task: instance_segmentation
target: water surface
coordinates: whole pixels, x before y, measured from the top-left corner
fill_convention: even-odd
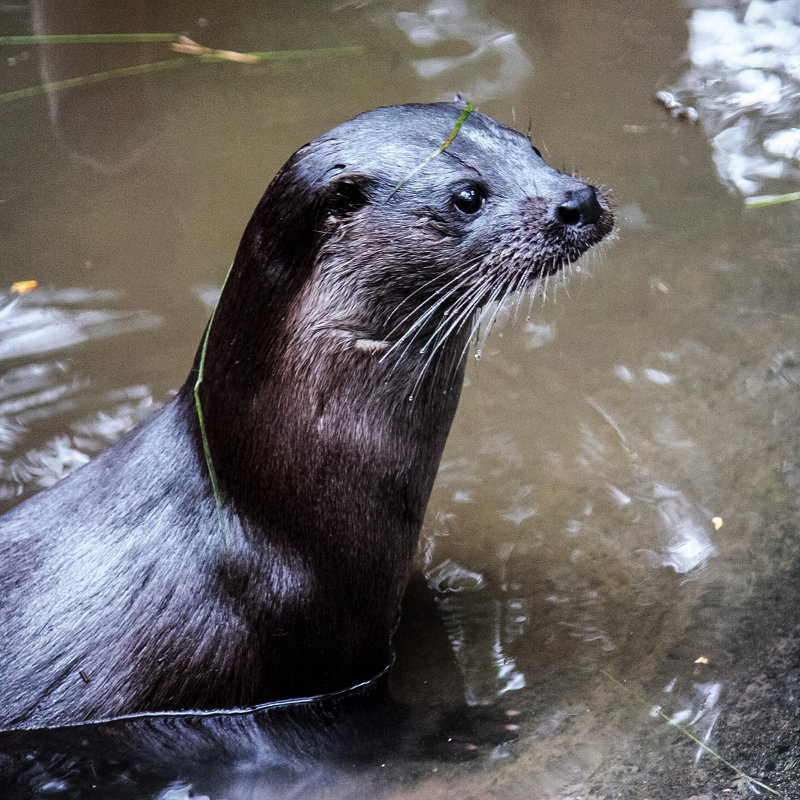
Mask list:
[[[335,710],[230,720],[121,723],[62,734],[0,738],[0,762],[11,796],[177,798],[324,797],[628,798],[749,797],[754,786],[667,722],[677,722],[741,770],[790,798],[800,797],[798,566],[800,336],[797,203],[749,209],[746,197],[797,189],[798,9],[790,0],[708,10],[672,2],[433,3],[309,3],[283,10],[246,2],[133,5],[130,14],[62,21],[46,3],[0,5],[3,34],[81,30],[175,30],[207,45],[243,51],[361,45],[363,55],[268,64],[199,64],[0,105],[0,461],[0,511],[85,462],[170,396],[185,378],[215,296],[250,213],[273,174],[297,147],[361,110],[391,103],[448,99],[458,90],[495,118],[527,132],[552,164],[610,188],[619,222],[616,241],[585,259],[542,300],[508,307],[475,353],[429,509],[389,684],[396,705],[357,698]],[[113,55],[43,55],[41,49],[0,47],[0,93],[56,79],[65,68],[99,72],[122,58],[148,62],[171,58],[166,46],[152,45]],[[666,89],[699,112],[697,125],[675,119],[651,98]],[[10,292],[12,281],[36,279],[41,287],[21,297]]]

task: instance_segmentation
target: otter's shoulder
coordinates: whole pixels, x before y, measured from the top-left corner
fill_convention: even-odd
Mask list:
[[[176,398],[126,434],[112,447],[49,488],[15,507],[0,518],[0,554],[4,554],[17,543],[23,542],[34,553],[41,547],[51,550],[60,548],[63,542],[96,541],[121,536],[154,505],[153,497],[162,497],[179,484],[183,492],[196,480],[204,486],[197,467],[196,448],[190,435],[185,404],[180,398]],[[0,557],[0,564],[13,570],[14,566],[6,557]]]

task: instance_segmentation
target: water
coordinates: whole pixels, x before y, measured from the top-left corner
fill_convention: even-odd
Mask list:
[[[618,238],[535,301],[502,311],[469,367],[465,389],[431,502],[389,682],[394,702],[355,697],[333,710],[266,713],[242,720],[143,721],[0,739],[0,774],[15,783],[6,796],[139,798],[364,797],[632,798],[750,797],[748,782],[666,721],[674,720],[738,768],[790,798],[800,797],[798,543],[800,341],[797,203],[747,209],[745,197],[797,189],[798,3],[780,0],[737,10],[601,0],[595,3],[307,3],[290,11],[243,3],[132,4],[129,14],[59,20],[50,3],[0,4],[2,33],[81,30],[183,30],[202,43],[241,51],[364,45],[363,56],[260,65],[204,64],[109,82],[106,93],[21,100],[0,105],[0,489],[0,511],[86,461],[161,402],[183,381],[245,222],[272,175],[298,146],[363,109],[397,102],[438,100],[460,91],[497,119],[527,130],[550,162],[610,188],[617,210]],[[58,78],[59,63],[31,48],[0,47],[0,93]],[[666,89],[699,111],[697,125],[673,119],[651,97]],[[130,63],[167,59],[165,46],[125,51]],[[85,54],[69,68],[97,71],[116,65]],[[6,291],[15,280],[38,279],[40,288],[21,297]]]

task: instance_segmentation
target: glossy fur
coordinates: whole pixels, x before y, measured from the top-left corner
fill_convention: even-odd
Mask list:
[[[378,109],[349,121],[296,152],[268,187],[245,232],[211,327],[201,396],[225,510],[224,532],[219,527],[192,396],[197,364],[175,399],[104,454],[0,519],[0,728],[51,726],[145,711],[227,708],[338,690],[368,678],[391,662],[390,641],[426,506],[460,393],[465,355],[476,309],[557,270],[610,232],[613,217],[602,194],[548,167],[524,137],[475,112],[470,115],[448,149],[411,174],[447,138],[464,106],[457,103]],[[455,199],[465,192],[481,206],[461,211]]]

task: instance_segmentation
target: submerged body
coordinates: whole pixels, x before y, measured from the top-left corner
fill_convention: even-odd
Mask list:
[[[0,728],[41,727],[150,711],[228,708],[340,690],[374,676],[391,662],[390,642],[428,499],[460,393],[465,357],[475,310],[560,269],[612,230],[610,207],[598,190],[548,167],[525,137],[473,112],[444,151],[417,169],[448,137],[465,108],[459,103],[379,108],[355,118],[297,151],[274,179],[249,222],[207,336],[200,398],[223,511],[220,525],[193,394],[200,358],[175,399],[94,461],[0,518]]]

